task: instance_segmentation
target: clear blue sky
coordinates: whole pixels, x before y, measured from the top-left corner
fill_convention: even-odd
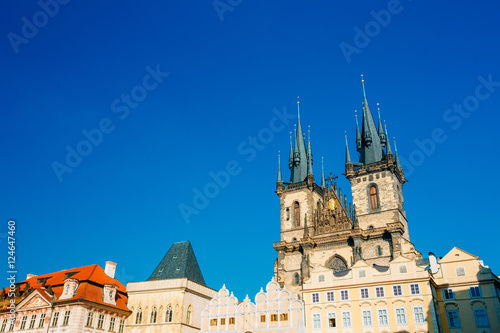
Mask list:
[[[275,253],[272,242],[279,241],[279,200],[275,193],[278,149],[283,152],[284,178],[290,177],[287,168],[289,134],[296,119],[270,133],[267,129],[276,112],[296,112],[296,97],[300,95],[302,126],[311,126],[315,175],[319,177],[323,155],[326,171],[339,175],[343,191],[350,194],[347,181],[340,176],[344,170],[344,130],[348,135],[354,159],[355,109],[361,109],[362,93],[359,74],[365,74],[367,97],[373,111],[378,101],[391,138],[396,136],[401,157],[410,162],[405,167],[409,181],[404,188],[405,204],[412,241],[424,255],[431,251],[443,257],[454,245],[481,257],[498,274],[500,261],[494,248],[499,230],[497,175],[499,160],[498,136],[500,89],[499,3],[492,1],[476,2],[382,1],[219,1],[216,9],[212,1],[85,2],[60,0],[65,4],[42,6],[37,1],[4,2],[0,11],[1,116],[1,204],[0,235],[6,236],[8,219],[17,220],[17,262],[20,280],[28,273],[40,274],[110,260],[117,262],[118,277],[122,282],[146,280],[174,241],[191,240],[208,286],[219,289],[223,283],[239,297],[252,296],[272,278]],[[225,186],[186,222],[179,210],[181,204],[193,206],[194,189],[202,190],[211,180],[210,174],[226,169],[228,165],[237,171]],[[252,152],[250,138],[260,135],[267,142]],[[68,150],[78,149],[88,156],[68,158]],[[6,266],[6,238],[1,238],[2,256]],[[90,147],[84,132],[94,136]]]

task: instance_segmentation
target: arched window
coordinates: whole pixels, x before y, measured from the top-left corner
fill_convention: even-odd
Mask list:
[[[165,318],[165,322],[172,322],[172,318],[173,314],[172,307],[169,305],[167,308]]]
[[[294,204],[294,222],[296,227],[300,226],[300,211],[299,204],[300,203],[296,202]]]
[[[370,189],[370,196],[371,208],[373,209],[377,209],[379,208],[378,201],[377,189],[375,185],[372,185]]]
[[[377,247],[377,252],[378,256],[382,256],[382,250],[380,246]]]
[[[136,324],[141,324],[142,320],[142,310],[140,307],[137,311],[136,318]]]
[[[297,240],[294,236],[293,241],[294,242],[298,241]]]
[[[186,322],[189,326],[191,323],[192,311],[192,307],[190,304],[187,311]]]
[[[294,276],[294,283],[295,285],[299,285],[300,284],[300,280],[299,275],[297,272]]]
[[[157,317],[157,312],[156,307],[153,307],[151,311],[150,322],[151,323],[156,323]]]

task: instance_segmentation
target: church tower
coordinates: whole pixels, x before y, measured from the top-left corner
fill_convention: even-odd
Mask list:
[[[402,187],[406,181],[396,150],[394,155],[379,113],[378,128],[375,124],[366,96],[363,79],[363,115],[361,131],[356,118],[356,147],[359,154],[359,162],[352,162],[346,135],[346,148],[345,175],[351,184],[353,204],[348,203],[347,198],[338,187],[332,174],[326,180],[322,163],[321,185],[316,184],[312,168],[313,160],[309,130],[307,146],[303,134],[298,101],[298,121],[295,134],[294,143],[290,135],[290,152],[289,159],[290,181],[283,181],[280,159],[278,162],[278,172],[276,192],[280,200],[280,211],[281,233],[280,241],[273,244],[278,256],[275,262],[275,280],[296,295],[300,295],[304,281],[310,279],[310,270],[318,265],[330,270],[334,276],[341,276],[360,259],[369,265],[387,266],[390,261],[402,255],[408,258],[419,259],[421,255],[414,247],[409,238],[408,225],[403,207]]]

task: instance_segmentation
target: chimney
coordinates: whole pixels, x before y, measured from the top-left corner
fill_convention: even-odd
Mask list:
[[[432,252],[429,252],[429,263],[430,269],[432,274],[434,274],[438,272],[440,266],[437,262],[437,258],[436,257]]]
[[[106,262],[105,270],[105,274],[112,278],[114,278],[115,274],[116,266],[117,264],[113,262],[109,261]]]
[[[34,277],[38,276],[34,274],[27,274],[26,280],[27,279],[29,279],[33,277]]]

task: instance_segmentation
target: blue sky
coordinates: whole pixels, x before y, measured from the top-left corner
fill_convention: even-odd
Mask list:
[[[1,217],[0,236],[6,236],[8,219],[17,220],[16,252],[19,281],[28,273],[40,274],[110,260],[118,263],[117,276],[122,282],[146,280],[174,241],[191,240],[208,286],[218,289],[224,284],[240,298],[257,293],[272,277],[275,254],[272,243],[279,240],[279,200],[275,193],[278,150],[283,151],[282,165],[287,166],[289,136],[296,119],[288,119],[269,129],[275,114],[296,113],[296,96],[300,96],[302,126],[310,125],[315,171],[318,180],[324,155],[326,172],[337,174],[344,193],[349,193],[348,183],[344,178],[344,134],[346,130],[354,160],[355,109],[361,110],[362,92],[359,75],[364,73],[368,100],[373,111],[380,102],[382,117],[386,120],[390,138],[395,136],[409,182],[404,187],[405,204],[412,241],[424,255],[431,251],[443,257],[454,245],[481,257],[497,273],[500,269],[500,260],[490,245],[496,244],[498,228],[496,173],[499,159],[497,139],[500,101],[499,28],[497,2],[361,1],[314,1],[304,2],[227,0],[186,2],[152,1],[140,4],[132,1],[100,3],[62,0],[55,5],[53,1],[6,2],[1,5],[1,91]],[[215,175],[230,167],[229,183],[211,189],[212,197],[198,204],[197,213],[184,218],[179,207],[192,206],[196,191],[203,191]],[[6,238],[2,238],[3,258],[7,260]],[[79,151],[86,156],[67,156]]]

